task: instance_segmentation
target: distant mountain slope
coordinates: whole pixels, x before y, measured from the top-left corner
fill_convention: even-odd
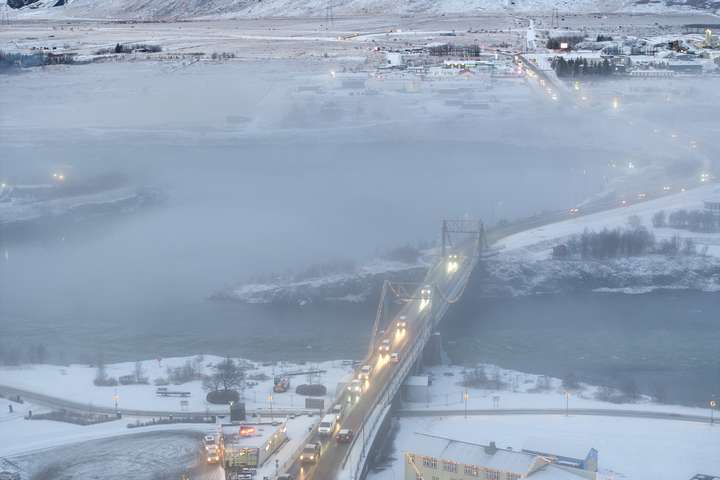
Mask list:
[[[649,11],[661,11],[690,5],[700,8],[719,8],[716,0],[634,0],[58,0],[7,0],[10,5],[16,7],[29,2],[23,9],[33,11],[42,15],[41,11],[54,15],[74,17],[155,19],[183,18],[212,15],[235,15],[245,17],[307,16],[324,17],[330,4],[334,15],[357,15],[380,14],[401,15],[424,14],[465,14],[512,11],[521,12],[548,12],[557,7],[561,12],[611,12],[632,10]],[[55,7],[59,3],[65,5]]]

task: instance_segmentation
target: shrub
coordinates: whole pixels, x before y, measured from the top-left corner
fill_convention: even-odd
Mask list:
[[[231,402],[235,403],[239,401],[239,393],[235,390],[216,390],[208,392],[206,399],[210,404],[230,404]]]
[[[327,391],[326,387],[321,384],[303,384],[296,387],[295,392],[300,395],[311,396],[322,396],[326,395]]]

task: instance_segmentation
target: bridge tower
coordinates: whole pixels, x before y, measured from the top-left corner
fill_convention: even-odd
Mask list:
[[[464,240],[467,241],[468,238],[474,238],[476,244],[477,254],[487,247],[484,225],[482,221],[465,219],[443,219],[441,233],[441,254],[442,258],[446,258],[448,254],[448,249],[458,245]],[[465,238],[460,239],[454,238],[459,235]]]

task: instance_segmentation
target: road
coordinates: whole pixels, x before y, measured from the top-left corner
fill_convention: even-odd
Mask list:
[[[189,411],[185,412],[171,411],[143,410],[120,408],[97,406],[86,403],[77,402],[7,386],[0,385],[0,394],[8,398],[14,398],[19,395],[24,400],[36,405],[56,410],[61,409],[85,413],[89,412],[96,413],[113,415],[117,413],[128,416],[141,417],[166,417],[170,416],[181,417],[203,417],[210,415],[223,414],[223,412],[203,411]],[[295,414],[304,413],[308,411],[304,409],[276,409],[274,411],[274,416],[285,416],[291,414]],[[260,412],[249,410],[246,412],[251,415],[255,413],[262,416],[270,416],[268,412]]]
[[[373,352],[366,363],[373,366],[370,381],[366,382],[360,396],[346,393],[341,401],[346,402],[345,411],[338,427],[351,429],[355,434],[357,442],[361,442],[362,450],[365,451],[366,436],[370,436],[370,432],[365,431],[367,418],[385,394],[390,396],[386,389],[398,369],[404,366],[414,345],[413,341],[432,319],[431,311],[436,311],[431,303],[445,302],[449,298],[453,298],[463,288],[467,278],[464,269],[472,269],[473,259],[467,256],[461,256],[454,269],[448,268],[448,264],[444,259],[429,269],[423,284],[434,286],[431,301],[423,299],[421,295],[414,295],[394,318],[373,347]],[[305,480],[311,479],[324,480],[335,478],[342,468],[352,444],[338,444],[333,437],[322,438],[315,432],[308,436],[307,442],[321,441],[323,448],[319,463],[312,465],[302,465],[296,460],[288,470],[295,478]],[[377,348],[383,339],[391,340],[390,352],[398,352],[400,359],[399,363],[391,363],[389,355],[381,356]],[[407,327],[404,332],[396,328],[397,318],[402,315],[406,317]],[[473,246],[464,251],[474,250]],[[452,253],[465,253],[457,250]],[[386,403],[392,398],[385,398]]]
[[[518,415],[570,415],[620,417],[629,418],[647,419],[670,420],[704,423],[710,423],[710,416],[684,414],[671,412],[661,412],[642,410],[612,409],[572,408],[567,409],[468,409],[466,413],[464,409],[444,410],[399,410],[395,412],[400,417],[448,416],[462,416],[466,415],[477,416]]]

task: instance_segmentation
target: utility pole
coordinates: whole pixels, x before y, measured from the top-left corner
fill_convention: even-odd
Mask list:
[[[569,416],[569,401],[570,393],[567,391],[565,391],[565,415],[566,417]]]

